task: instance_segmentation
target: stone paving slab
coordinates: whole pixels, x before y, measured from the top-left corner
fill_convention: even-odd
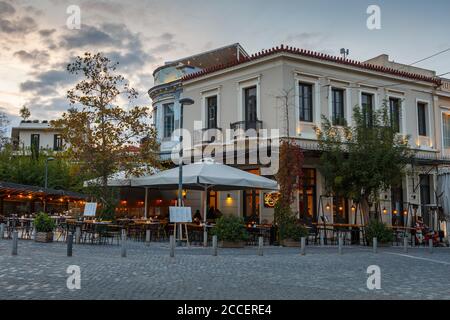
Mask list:
[[[186,300],[229,299],[247,299],[251,300],[280,299],[450,299],[450,248],[435,248],[431,255],[426,248],[415,248],[406,253],[400,248],[380,248],[378,254],[373,254],[369,247],[344,247],[344,254],[338,255],[336,247],[308,247],[306,256],[300,256],[298,248],[265,247],[264,256],[257,256],[257,248],[233,249],[219,249],[219,256],[213,258],[211,248],[192,247],[177,248],[175,258],[169,258],[169,246],[165,243],[153,243],[149,245],[129,241],[126,259],[120,256],[120,246],[74,245],[73,257],[66,257],[66,247],[64,243],[41,244],[30,241],[19,241],[19,256],[11,256],[11,241],[0,239],[0,299],[181,299]],[[381,269],[381,290],[369,290],[366,285],[367,269],[371,265],[378,265]],[[65,284],[69,275],[66,271],[69,265],[78,265],[81,270],[81,290],[69,290]]]

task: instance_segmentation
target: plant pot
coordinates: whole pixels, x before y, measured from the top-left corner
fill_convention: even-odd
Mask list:
[[[245,242],[243,241],[220,241],[219,243],[219,247],[224,248],[244,248],[245,244]]]
[[[285,247],[300,247],[300,241],[298,241],[291,239],[285,239],[282,241],[282,245]]]
[[[53,242],[53,238],[54,236],[53,232],[37,232],[35,235],[35,242],[46,243]]]

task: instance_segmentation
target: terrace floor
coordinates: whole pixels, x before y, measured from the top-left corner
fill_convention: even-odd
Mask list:
[[[19,241],[19,256],[11,256],[11,240],[0,240],[0,299],[181,299],[186,300],[223,299],[434,299],[450,299],[450,248],[434,248],[432,255],[426,248],[415,248],[406,253],[400,248],[380,248],[376,255],[368,247],[344,247],[344,253],[339,255],[336,247],[308,247],[306,256],[300,256],[298,248],[265,247],[264,256],[257,256],[257,248],[233,249],[220,249],[217,257],[212,256],[211,248],[176,248],[175,258],[170,258],[168,243],[153,243],[149,245],[129,241],[126,259],[121,257],[120,246],[74,245],[73,257],[67,257],[65,243],[40,244],[30,241]],[[369,290],[366,284],[368,276],[367,269],[371,264],[381,267],[381,290]],[[81,271],[81,290],[68,290],[66,283],[69,276],[66,272],[69,265],[78,265]]]

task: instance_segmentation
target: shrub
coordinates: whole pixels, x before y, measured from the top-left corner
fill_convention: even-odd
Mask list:
[[[212,230],[212,234],[217,236],[219,241],[226,241],[233,242],[246,241],[248,238],[248,234],[244,224],[244,220],[240,217],[225,215],[216,220],[216,224]]]
[[[280,235],[281,239],[291,239],[295,241],[300,241],[301,237],[305,237],[309,234],[307,228],[297,222],[296,219],[291,219],[289,220],[284,221],[284,223],[280,225]]]
[[[36,217],[34,221],[35,229],[36,227],[36,232],[42,232],[46,233],[51,232],[55,229],[56,225],[52,218],[51,218],[45,213],[39,213]]]
[[[388,243],[393,241],[393,233],[391,229],[387,227],[387,225],[375,219],[372,219],[368,224],[365,231],[366,237],[368,243],[372,243],[373,238],[377,238],[377,241],[381,243]]]

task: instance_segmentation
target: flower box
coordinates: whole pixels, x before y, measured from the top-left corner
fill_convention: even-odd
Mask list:
[[[37,232],[35,235],[35,242],[46,243],[53,242],[53,238],[54,236],[53,232]]]

